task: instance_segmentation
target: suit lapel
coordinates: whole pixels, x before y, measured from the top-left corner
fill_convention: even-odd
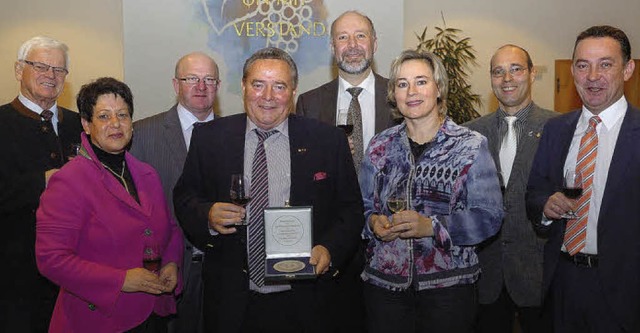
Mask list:
[[[323,105],[327,108],[323,112],[319,112],[319,120],[328,124],[336,125],[336,116],[338,93],[339,86],[337,78],[324,87],[325,92],[319,96],[325,96],[325,100],[321,101],[318,101],[319,105]]]
[[[519,144],[517,150],[516,160],[520,160],[527,157],[524,156],[530,156],[530,152],[534,154],[543,131],[543,127],[544,123],[539,113],[539,108],[535,105],[533,105],[526,122],[526,126],[522,128],[523,132],[521,134]]]
[[[296,205],[301,198],[302,193],[304,193],[307,182],[305,182],[304,176],[305,172],[302,170],[311,170],[312,166],[308,165],[309,161],[308,156],[309,152],[309,148],[305,133],[305,129],[301,128],[302,124],[298,122],[297,116],[289,116],[289,136],[291,168],[291,177],[290,200],[291,205]]]
[[[165,116],[163,125],[164,129],[164,132],[161,136],[163,139],[170,152],[171,160],[169,164],[176,165],[181,169],[186,158],[187,150],[186,144],[185,144],[180,121],[178,115],[176,105]]]
[[[609,168],[603,199],[601,204],[600,215],[610,207],[614,207],[617,197],[610,193],[615,193],[615,189],[623,188],[628,185],[624,184],[625,179],[632,179],[627,176],[630,170],[631,166],[635,165],[630,159],[637,155],[629,152],[631,150],[636,149],[637,145],[640,140],[640,111],[630,106],[629,106],[622,123]]]
[[[374,73],[375,79],[375,133],[379,133],[388,127],[389,123],[390,114],[390,110],[387,103],[387,85],[382,77]]]

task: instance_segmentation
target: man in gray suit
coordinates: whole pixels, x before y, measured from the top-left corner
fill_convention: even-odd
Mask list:
[[[543,127],[547,120],[557,114],[539,107],[531,100],[531,87],[535,79],[536,71],[527,51],[516,45],[504,45],[497,50],[491,59],[490,72],[492,88],[499,103],[499,110],[465,124],[470,128],[479,132],[487,137],[494,160],[501,176],[504,197],[505,215],[501,232],[478,248],[482,274],[478,285],[480,306],[477,332],[513,332],[514,321],[517,315],[522,332],[550,332],[550,322],[543,313],[541,304],[543,247],[545,240],[536,234],[527,218],[525,207],[525,191],[533,158],[537,148]]]
[[[130,152],[139,159],[152,165],[158,172],[161,178],[164,194],[173,212],[173,188],[182,172],[193,129],[200,123],[214,120],[213,107],[220,81],[218,67],[215,61],[205,53],[195,52],[181,57],[176,65],[173,84],[177,97],[177,104],[167,111],[134,123],[134,137]],[[203,252],[192,246],[185,238],[185,246],[183,275],[184,287],[182,295],[178,302],[177,315],[169,324],[170,332],[202,332],[202,273]]]

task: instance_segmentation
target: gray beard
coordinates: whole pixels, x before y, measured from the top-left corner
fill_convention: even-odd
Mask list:
[[[338,62],[337,65],[339,69],[347,73],[355,75],[364,73],[370,66],[371,64],[371,60],[367,59],[362,59],[364,60],[360,62],[353,65],[343,61]]]

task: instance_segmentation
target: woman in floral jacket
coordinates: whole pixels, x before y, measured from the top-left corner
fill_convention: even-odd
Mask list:
[[[406,50],[392,63],[387,100],[404,119],[403,123],[378,134],[370,142],[360,172],[360,182],[364,199],[366,224],[362,235],[368,240],[367,261],[362,277],[365,282],[365,295],[369,332],[470,332],[473,328],[477,303],[475,285],[480,272],[475,246],[498,232],[503,214],[501,193],[496,169],[488,148],[486,138],[478,133],[457,125],[446,116],[448,78],[442,62],[432,53]]]

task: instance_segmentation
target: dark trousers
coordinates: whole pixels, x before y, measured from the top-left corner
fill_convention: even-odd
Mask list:
[[[205,279],[204,317],[205,325],[205,332],[219,332],[223,333],[246,332],[335,332],[338,324],[336,320],[329,311],[329,306],[335,306],[335,303],[330,303],[335,297],[335,282],[326,280],[322,277],[315,280],[295,281],[292,290],[268,294],[262,294],[251,291],[237,284],[231,285],[217,285],[211,286]]]
[[[608,306],[598,277],[597,268],[579,267],[563,258],[560,258],[554,274],[554,279],[551,285],[550,295],[552,299],[553,309],[553,320],[555,332],[560,333],[611,333],[624,332],[613,316],[613,310]]]
[[[542,307],[520,307],[514,303],[504,285],[498,298],[494,303],[488,304],[480,304],[478,314],[478,322],[476,330],[477,333],[510,333],[514,332],[514,324],[516,316],[521,332],[526,333],[549,333],[552,329],[551,321],[549,315],[544,311]]]
[[[28,299],[8,300],[0,299],[0,332],[18,332],[41,333],[48,332],[49,325],[55,304],[56,297],[49,297],[41,299]]]
[[[182,292],[177,301],[177,313],[171,317],[169,324],[169,333],[199,333],[203,332],[203,292],[202,269],[202,260],[198,258],[200,261],[190,261],[188,276],[184,282],[184,286]],[[192,260],[189,256],[188,260]]]
[[[351,261],[336,280],[337,288],[337,292],[336,299],[330,309],[335,313],[331,316],[339,323],[338,332],[353,333],[366,332],[366,326],[365,311],[363,291],[363,282],[360,276],[364,268],[365,259],[364,255],[365,241],[363,241]]]
[[[168,319],[167,317],[161,317],[154,313],[152,313],[144,322],[130,330],[126,333],[167,333],[168,329],[167,327]]]
[[[468,333],[473,331],[476,316],[477,298],[475,284],[465,285],[457,285],[450,287],[418,291],[413,287],[403,291],[393,291],[375,286],[365,282],[364,287],[365,302],[367,313],[368,329],[369,333],[382,332],[408,332],[451,333]]]

